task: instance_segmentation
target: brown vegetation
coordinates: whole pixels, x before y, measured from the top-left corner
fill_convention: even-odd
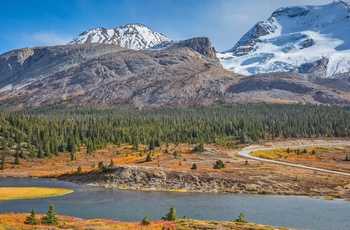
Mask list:
[[[38,229],[121,229],[136,230],[140,229],[159,230],[163,229],[172,230],[178,229],[178,230],[201,229],[220,229],[224,230],[233,229],[239,230],[248,229],[272,230],[273,229],[287,229],[285,228],[280,228],[250,223],[239,223],[231,221],[228,222],[212,221],[194,220],[180,219],[173,222],[167,221],[151,221],[149,225],[144,225],[140,222],[121,222],[112,220],[96,219],[87,220],[75,217],[58,215],[59,223],[58,225],[44,225],[42,224],[35,226],[23,224],[28,214],[24,213],[17,214],[11,213],[6,214],[0,214],[0,229],[27,230],[35,228]],[[43,216],[43,214],[37,214],[38,219]]]
[[[253,152],[251,155],[267,159],[271,159],[279,161],[297,164],[320,168],[344,172],[350,172],[350,146],[340,147],[325,147],[317,146],[319,147],[293,148],[279,148],[271,150],[265,150]]]
[[[77,160],[71,161],[69,155],[62,154],[58,157],[42,159],[32,159],[22,160],[20,165],[13,167],[7,165],[6,169],[0,172],[0,176],[33,177],[52,177],[71,181],[88,183],[105,186],[115,186],[125,189],[182,191],[215,192],[221,192],[259,194],[304,195],[318,196],[333,195],[337,197],[348,197],[350,193],[350,180],[348,176],[336,175],[323,172],[315,172],[311,170],[301,169],[245,159],[237,155],[238,149],[231,149],[217,145],[205,145],[206,152],[193,152],[195,145],[181,144],[169,144],[171,145],[158,147],[154,150],[150,151],[147,146],[140,145],[138,150],[133,149],[131,145],[111,145],[107,148],[90,155],[83,148],[76,155]],[[331,150],[316,148],[316,156],[322,156],[322,161],[316,163],[328,162],[330,166],[334,163],[345,166],[350,164],[341,160],[348,149],[338,147],[333,150],[338,152],[336,160],[327,158]],[[107,168],[112,159],[114,163],[114,170],[102,171],[98,166],[101,161]],[[286,146],[286,141],[276,141],[268,143],[260,143],[268,147],[275,146]],[[120,172],[124,176],[126,169],[131,177],[136,174],[142,175],[139,182],[135,178],[121,178]],[[221,159],[227,167],[222,169],[213,169],[213,164]],[[314,159],[309,153],[312,148],[307,148],[308,154],[304,154],[305,159]],[[146,158],[149,153],[153,161],[146,162]],[[196,170],[191,169],[194,163],[198,166]],[[144,176],[149,182],[142,181]],[[164,177],[161,181],[157,182],[160,177]],[[309,141],[304,139],[303,144]],[[288,143],[294,143],[290,139]]]

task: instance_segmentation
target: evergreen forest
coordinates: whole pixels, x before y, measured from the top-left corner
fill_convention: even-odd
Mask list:
[[[34,158],[43,158],[58,155],[62,152],[70,153],[73,161],[75,152],[86,146],[87,155],[99,149],[105,148],[110,143],[118,145],[129,142],[136,150],[140,144],[155,146],[168,143],[187,143],[191,144],[204,143],[223,143],[231,148],[233,143],[244,143],[257,142],[262,139],[289,138],[350,137],[350,107],[315,105],[302,105],[256,104],[246,104],[244,105],[218,105],[206,107],[201,106],[188,108],[146,108],[142,109],[124,108],[97,109],[91,108],[54,108],[49,106],[11,111],[0,111],[0,145],[2,159],[8,155],[14,155],[16,159],[29,157]]]

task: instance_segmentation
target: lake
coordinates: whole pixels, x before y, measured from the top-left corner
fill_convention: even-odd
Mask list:
[[[57,197],[8,201],[0,201],[0,213],[13,212],[29,212],[33,208],[39,213],[46,213],[51,203],[55,205],[56,214],[77,216],[86,219],[97,218],[112,219],[122,221],[141,221],[146,214],[152,220],[160,219],[168,212],[171,205],[175,205],[177,217],[181,218],[185,215],[192,219],[207,219],[227,221],[236,219],[242,211],[248,221],[262,224],[306,229],[349,229],[350,223],[350,202],[342,200],[325,201],[321,198],[314,198],[295,196],[240,195],[230,194],[186,193],[182,193],[139,191],[131,191],[94,187],[67,182],[45,179],[23,178],[0,178],[0,187],[9,186],[42,186],[67,188],[75,191],[70,194]]]

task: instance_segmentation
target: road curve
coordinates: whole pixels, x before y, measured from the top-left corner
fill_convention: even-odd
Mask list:
[[[268,150],[272,149],[281,148],[282,147],[275,147],[273,148],[262,148],[243,150],[242,150],[237,153],[241,156],[254,160],[266,162],[277,164],[290,166],[295,167],[317,171],[325,172],[330,173],[343,175],[348,176],[350,176],[350,173],[341,172],[337,171],[330,170],[319,168],[312,167],[300,165],[289,163],[283,162],[267,159],[260,158],[256,157],[250,155],[250,153],[257,151],[264,150]],[[320,146],[329,146],[329,144],[321,145],[323,144],[320,144],[316,145],[310,145],[290,146],[285,146],[282,148],[297,148],[301,147]],[[332,146],[334,146],[333,143]]]

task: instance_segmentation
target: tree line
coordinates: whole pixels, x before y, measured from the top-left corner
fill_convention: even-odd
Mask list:
[[[65,152],[71,153],[71,159],[74,160],[75,154],[82,146],[86,147],[87,154],[91,154],[98,149],[104,148],[110,143],[117,144],[130,143],[136,150],[139,144],[144,144],[156,147],[166,143],[215,143],[221,140],[236,141],[243,143],[255,142],[261,139],[290,138],[339,137],[350,137],[350,107],[315,105],[244,104],[246,105],[220,105],[205,107],[200,106],[188,108],[150,108],[146,109],[116,108],[103,109],[85,108],[76,109],[72,108],[59,108],[45,107],[26,109],[15,111],[0,111],[0,144],[2,157],[12,154],[17,159],[29,157],[36,158],[50,157]]]

